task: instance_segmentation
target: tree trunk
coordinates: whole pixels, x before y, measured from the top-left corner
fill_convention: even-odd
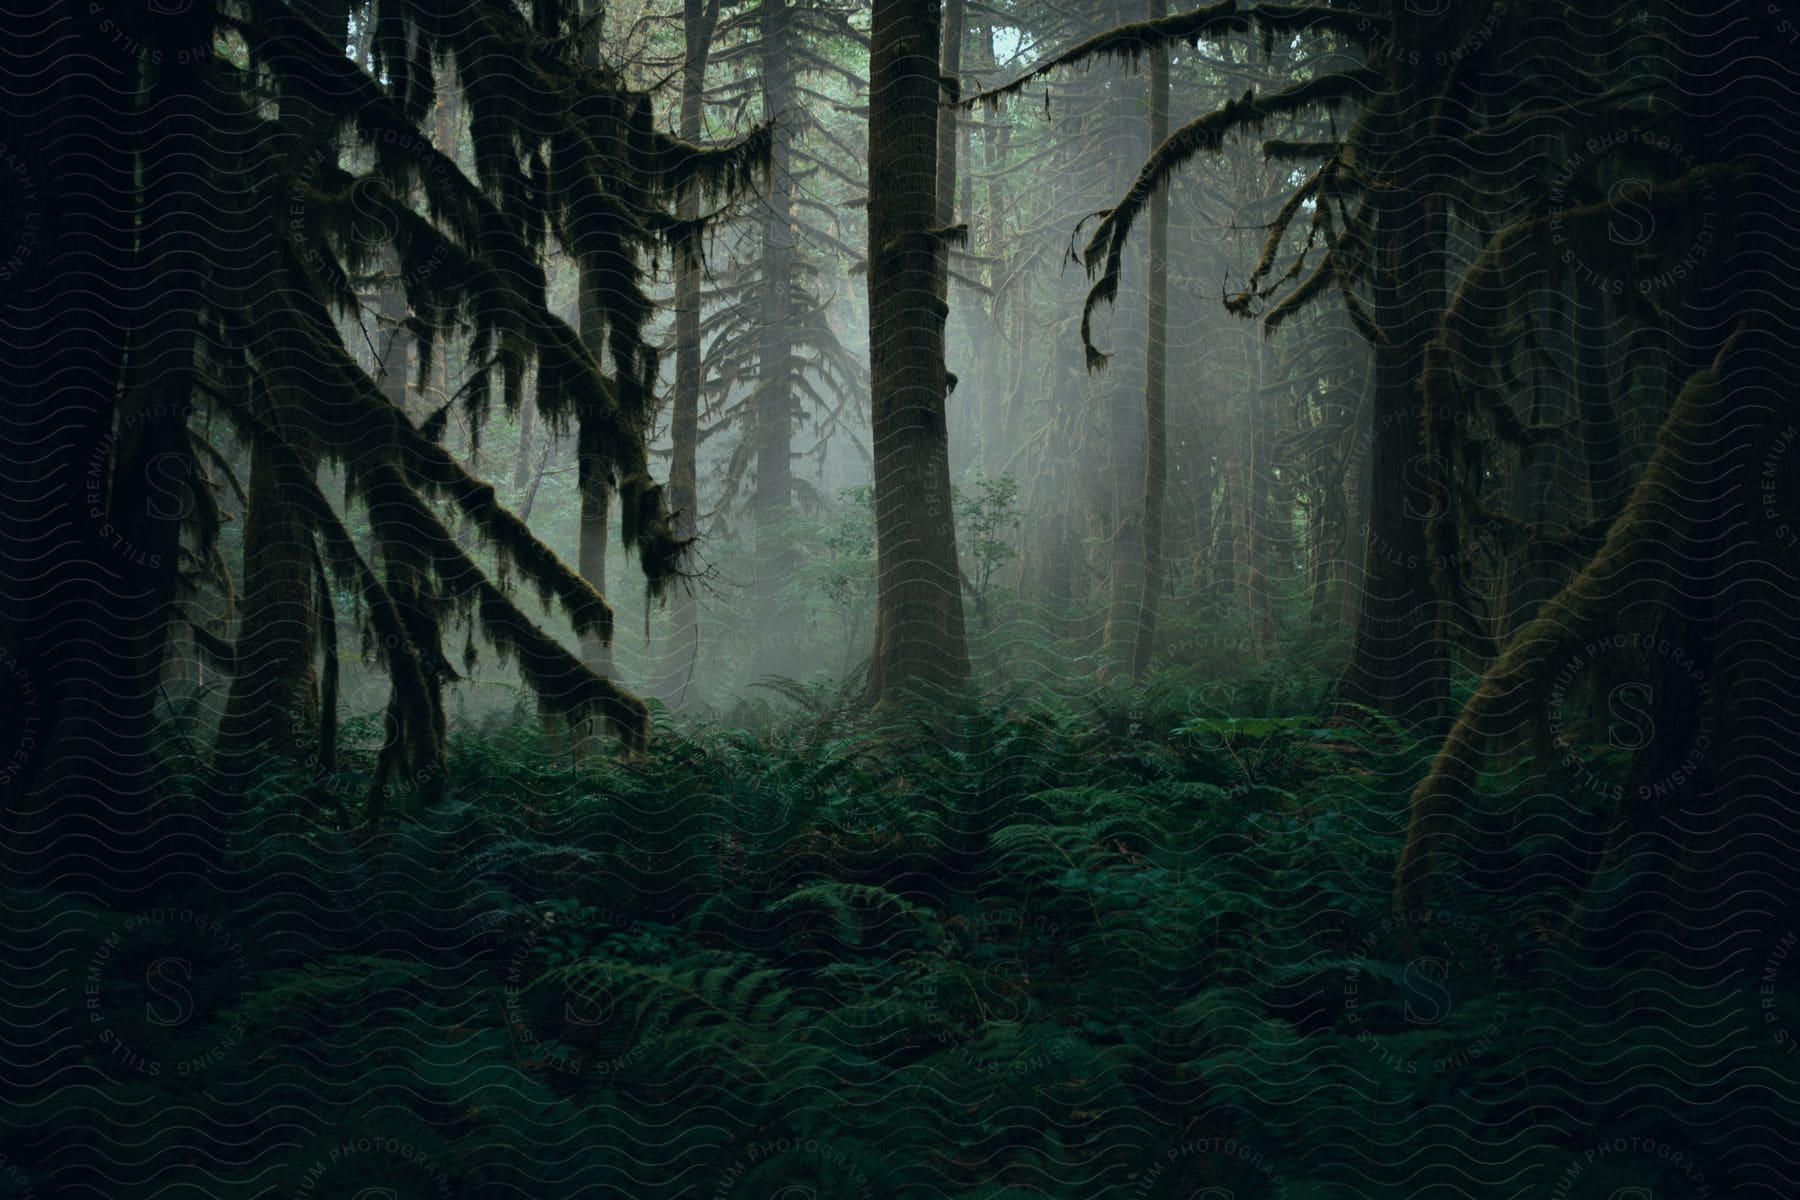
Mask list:
[[[1377,245],[1381,259],[1374,288],[1374,319],[1389,341],[1374,348],[1373,408],[1369,468],[1371,481],[1360,604],[1350,663],[1344,681],[1343,698],[1415,723],[1438,724],[1447,714],[1449,665],[1440,628],[1440,607],[1432,579],[1427,527],[1437,502],[1430,482],[1435,466],[1426,458],[1422,434],[1425,418],[1420,384],[1426,344],[1435,333],[1445,302],[1444,212],[1428,191],[1433,174],[1423,166],[1393,173],[1402,181],[1378,218]]]
[[[996,290],[987,307],[992,316],[994,336],[986,340],[994,351],[978,358],[978,364],[985,366],[984,385],[977,399],[981,407],[980,448],[983,473],[991,479],[1004,473],[1009,449],[1005,433],[1005,413],[1010,381],[1002,367],[1018,372],[1023,366],[1016,354],[1009,363],[998,350],[1007,343],[1007,316],[1025,311],[1025,282],[1014,282],[1015,296],[1001,296]],[[989,258],[1000,259],[1002,248],[1002,215],[1005,210],[1005,195],[1000,173],[1010,146],[1010,123],[997,112],[990,115],[988,128],[983,131],[983,162],[988,176],[986,208],[986,233],[982,248]],[[993,69],[992,27],[984,24],[979,42],[980,54],[976,68]],[[989,288],[997,288],[1003,274],[998,260],[988,268]]]
[[[957,186],[959,110],[955,106],[959,99],[964,18],[964,0],[944,0],[942,11],[941,73],[943,84],[941,96],[943,103],[938,115],[936,141],[936,187],[935,224],[942,229],[955,224]],[[945,267],[943,299],[948,300],[947,251],[942,262]]]
[[[671,414],[672,455],[669,480],[669,500],[678,536],[691,539],[697,531],[698,496],[697,451],[699,436],[699,406],[703,372],[700,330],[702,267],[698,241],[676,251],[674,310],[675,375]],[[707,64],[718,13],[718,0],[684,0],[684,31],[685,47],[678,133],[684,141],[698,145],[703,131],[703,99]],[[700,636],[698,599],[692,584],[685,581],[676,589],[671,608],[670,637],[656,686],[657,694],[672,707],[682,701],[697,660]],[[699,195],[691,189],[678,199],[678,218],[691,221],[699,215]]]
[[[147,66],[145,92],[136,94],[141,47],[124,46],[99,23],[9,13],[0,19],[0,139],[7,144],[9,177],[0,187],[0,236],[12,247],[1,286],[0,359],[7,363],[7,401],[0,408],[0,517],[8,566],[0,580],[0,845],[18,867],[54,878],[58,889],[124,893],[145,885],[149,872],[192,870],[169,835],[179,824],[157,819],[151,807],[156,761],[152,746],[157,689],[175,593],[181,495],[169,495],[169,455],[186,463],[195,314],[157,311],[168,288],[193,292],[210,213],[191,194],[205,147],[193,64]],[[71,53],[85,65],[46,84],[25,67]],[[140,137],[161,151],[134,179],[132,155]],[[126,342],[133,312],[148,315],[148,328]],[[144,222],[131,219],[140,187]],[[121,125],[142,99],[146,111]]]
[[[217,739],[221,756],[241,755],[261,748],[293,760],[304,758],[319,713],[320,695],[314,663],[317,650],[312,533],[284,482],[276,460],[265,449],[252,446],[243,539],[243,592],[236,648],[236,672],[231,681]],[[287,439],[310,471],[307,437],[294,414],[299,398],[278,399],[280,387],[264,388],[276,427],[293,434]]]
[[[1141,607],[1143,573],[1142,479],[1146,461],[1144,410],[1137,401],[1142,388],[1138,371],[1142,343],[1133,342],[1144,316],[1140,292],[1123,288],[1112,309],[1112,337],[1120,344],[1107,369],[1108,379],[1101,389],[1109,461],[1101,503],[1107,550],[1107,602],[1102,635],[1102,656],[1108,670],[1127,667],[1136,644],[1136,623]],[[1118,171],[1108,191],[1111,196],[1123,195],[1133,177],[1132,164],[1144,160],[1137,141],[1148,132],[1137,116],[1139,102],[1121,78],[1112,92],[1109,128]],[[1121,3],[1109,14],[1115,25],[1128,19],[1128,8]]]
[[[1068,493],[1072,490],[1071,431],[1079,419],[1079,384],[1083,371],[1079,341],[1065,325],[1061,335],[1051,334],[1043,447],[1035,455],[1025,507],[1044,515],[1027,526],[1027,557],[1022,568],[1022,584],[1045,609],[1047,621],[1058,637],[1075,637],[1079,631],[1075,585],[1075,558],[1078,539],[1071,535]],[[1072,303],[1071,280],[1064,279],[1054,291],[1054,312],[1066,312]],[[1032,323],[1026,311],[1016,312],[1016,328],[1023,329]],[[1028,353],[1029,343],[1023,338],[1014,347],[1021,360]]]
[[[515,493],[526,487],[530,478],[532,453],[537,440],[535,427],[536,405],[528,390],[521,398],[518,415],[519,425],[519,436],[517,450],[513,465],[512,485]]]
[[[372,825],[381,819],[392,772],[399,771],[406,786],[420,787],[430,797],[442,783],[441,767],[448,729],[442,687],[454,674],[442,652],[442,635],[429,555],[423,553],[405,525],[372,517],[384,568],[384,581],[421,666],[420,685],[392,679],[384,739],[368,813]],[[389,282],[381,295],[380,312],[387,335],[379,366],[380,388],[393,407],[410,416],[410,337],[403,324],[409,312],[406,297],[396,282]],[[400,509],[383,504],[379,495],[371,491],[369,504],[372,514]],[[423,696],[406,695],[405,689],[422,685]]]
[[[918,686],[959,691],[970,676],[951,502],[945,408],[947,376],[944,359],[943,243],[935,237],[940,15],[936,0],[876,0],[873,16],[870,89],[869,287],[873,446],[878,562],[876,625],[868,693],[872,701],[889,701]]]
[[[794,549],[778,526],[791,512],[793,492],[792,450],[795,409],[794,375],[800,366],[794,353],[791,303],[795,277],[797,242],[795,227],[796,183],[792,173],[795,126],[802,118],[795,91],[792,14],[784,0],[763,0],[760,11],[760,78],[765,119],[772,120],[770,191],[761,224],[758,336],[758,377],[752,397],[751,432],[756,444],[756,472],[749,510],[757,525],[758,572],[753,584],[755,617],[760,636],[752,670],[758,675],[791,672],[791,660],[782,652],[785,623],[778,596],[795,569]]]
[[[765,0],[761,7],[760,60],[764,118],[773,121],[768,207],[761,220],[759,369],[753,421],[757,440],[757,470],[751,509],[760,517],[777,517],[789,510],[792,494],[791,452],[794,410],[791,292],[794,277],[796,184],[792,173],[795,124],[801,118],[795,102],[792,15],[784,0]]]
[[[577,466],[579,501],[577,571],[601,596],[606,594],[606,558],[609,534],[610,497],[615,485],[615,468],[592,423],[584,421],[578,429]],[[579,338],[596,363],[602,362],[607,330],[597,272],[584,264],[579,269]],[[616,675],[611,648],[593,635],[583,637],[580,649],[583,662],[596,673],[610,679]]]
[[[1272,578],[1276,572],[1275,481],[1273,455],[1276,438],[1274,426],[1274,388],[1270,385],[1269,341],[1259,336],[1254,342],[1249,376],[1251,403],[1247,413],[1249,459],[1246,474],[1247,489],[1245,519],[1246,601],[1250,618],[1253,650],[1259,660],[1265,659],[1270,651],[1274,625]]]
[[[1166,390],[1168,287],[1168,195],[1165,187],[1150,199],[1148,217],[1147,317],[1144,402],[1145,440],[1142,509],[1142,585],[1129,665],[1132,676],[1141,680],[1148,672],[1152,661],[1163,570],[1163,512],[1168,472]],[[1168,137],[1169,62],[1166,48],[1158,48],[1149,55],[1148,140],[1152,151]],[[1167,0],[1149,0],[1148,17],[1153,20],[1166,15]]]
[[[606,595],[606,557],[609,533],[610,497],[616,486],[616,466],[592,422],[581,421],[577,429],[577,485],[579,504],[577,539],[577,571],[599,595]],[[597,369],[605,362],[608,330],[604,295],[605,277],[598,265],[588,260],[586,248],[577,257],[577,320],[579,341]],[[608,679],[616,678],[611,646],[590,634],[580,640],[580,658],[592,672]],[[597,28],[581,52],[588,65],[598,66],[600,59],[599,34]],[[596,17],[600,9],[596,0],[583,0],[582,12]],[[628,363],[614,363],[615,373],[622,376],[631,369]],[[586,747],[585,739],[577,739],[577,754]]]
[[[1246,517],[1247,473],[1248,454],[1244,451],[1249,436],[1242,420],[1247,418],[1240,405],[1228,402],[1222,415],[1222,431],[1224,444],[1239,447],[1239,452],[1228,455],[1218,471],[1218,500],[1214,525],[1213,553],[1209,571],[1212,597],[1219,600],[1235,596],[1244,558],[1243,534]]]
[[[306,400],[292,381],[305,366],[287,360],[287,350],[271,346],[269,356],[275,367],[253,384],[253,403],[266,406],[270,425],[287,444],[288,454],[278,456],[259,446],[252,446],[243,542],[243,592],[236,645],[236,672],[230,684],[218,734],[218,748],[229,770],[232,757],[263,749],[297,761],[316,748],[324,759],[334,758],[329,747],[313,746],[313,734],[320,716],[321,697],[315,661],[319,647],[315,593],[317,584],[312,531],[292,490],[298,483],[280,463],[289,459],[307,474],[317,469],[317,455]],[[335,162],[336,141],[308,100],[291,96],[280,103],[284,132],[324,160]],[[343,6],[314,5],[307,14],[321,30],[343,31],[349,15]],[[383,316],[391,318],[392,300],[384,295]],[[388,349],[398,335],[398,323],[392,323]],[[404,384],[404,365],[396,368]]]
[[[1354,629],[1367,581],[1367,536],[1374,485],[1371,454],[1366,451],[1372,444],[1374,425],[1373,417],[1375,382],[1373,355],[1365,352],[1357,393],[1358,397],[1355,421],[1357,444],[1365,448],[1348,466],[1354,477],[1346,479],[1346,486],[1352,489],[1346,509],[1347,528],[1343,537],[1342,583],[1338,606],[1340,621]]]
[[[1545,536],[1527,535],[1499,566],[1492,624],[1496,645],[1502,645],[1533,619],[1588,556]],[[1563,476],[1563,448],[1549,443],[1520,446],[1507,486],[1507,508],[1514,516],[1534,527],[1580,528],[1582,521],[1579,499],[1571,505],[1558,483]],[[1548,369],[1551,364],[1526,362],[1518,377],[1529,386],[1530,403],[1522,419],[1529,426],[1561,424],[1567,417],[1562,397],[1567,378],[1562,372]],[[1561,347],[1565,352],[1575,350],[1578,343],[1572,335]]]

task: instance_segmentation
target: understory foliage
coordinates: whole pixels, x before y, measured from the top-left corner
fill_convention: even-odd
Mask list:
[[[316,783],[271,772],[211,877],[176,879],[128,913],[13,892],[4,904],[27,918],[5,948],[17,1024],[73,1033],[23,1070],[1,1133],[11,1195],[363,1196],[433,1196],[830,1197],[1616,1195],[1621,1186],[1696,1195],[1773,1193],[1779,1181],[1749,1150],[1778,1115],[1781,1049],[1742,983],[1599,967],[1561,938],[1561,920],[1578,884],[1542,864],[1602,816],[1514,778],[1484,777],[1482,790],[1528,832],[1553,816],[1562,834],[1521,837],[1487,866],[1517,891],[1448,893],[1432,914],[1394,914],[1390,901],[1408,794],[1433,749],[1387,721],[1354,731],[1260,704],[1257,679],[1198,684],[1169,672],[1146,686],[989,705],[949,728],[869,724],[832,691],[786,688],[799,714],[734,727],[660,728],[649,752],[563,764],[533,722],[456,728],[442,798],[371,834],[357,806],[373,756],[352,749],[340,773]],[[212,778],[171,730],[169,820],[206,809]],[[1785,997],[1768,1011],[1789,1029],[1800,1017]]]
[[[881,3],[863,18],[838,0],[686,0],[674,97],[674,13],[655,5],[205,0],[125,17],[96,2],[68,35],[95,70],[0,72],[0,150],[46,178],[43,245],[0,340],[28,344],[0,430],[30,461],[0,493],[12,571],[2,571],[0,849],[26,869],[1,880],[0,1197],[761,1197],[1789,1197],[1796,1172],[1796,846],[1794,414],[1788,186],[1774,186],[1793,87],[1774,56],[1775,5],[1692,22],[1681,5],[1364,3],[1044,4]],[[642,633],[604,594],[607,541],[645,576]],[[677,295],[665,447],[659,288]],[[1178,226],[1162,255],[1130,238],[1159,202]],[[859,443],[863,317],[872,334],[867,447]]]

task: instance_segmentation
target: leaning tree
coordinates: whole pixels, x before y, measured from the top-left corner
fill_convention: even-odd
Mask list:
[[[1265,139],[1265,154],[1294,166],[1297,180],[1243,289],[1227,303],[1273,330],[1329,295],[1370,344],[1367,517],[1361,597],[1344,698],[1430,724],[1449,719],[1448,668],[1458,654],[1482,676],[1416,791],[1397,880],[1399,906],[1416,918],[1441,901],[1450,863],[1481,887],[1517,885],[1487,869],[1494,848],[1521,834],[1535,806],[1550,802],[1549,832],[1592,826],[1563,856],[1583,867],[1561,929],[1609,952],[1654,945],[1685,967],[1712,969],[1779,934],[1794,913],[1794,805],[1800,761],[1786,727],[1797,646],[1785,613],[1800,596],[1800,561],[1789,515],[1797,476],[1791,354],[1800,311],[1781,263],[1791,255],[1788,215],[1800,193],[1779,123],[1795,81],[1792,63],[1763,50],[1786,40],[1773,6],[1737,2],[1701,16],[1659,3],[1625,21],[1604,5],[1218,5],[1102,33],[986,98],[991,101],[1058,67],[1230,34],[1260,34],[1266,51],[1293,52],[1321,33],[1326,48],[1299,82],[1265,95],[1252,91],[1172,132],[1088,241],[1089,313],[1116,295],[1132,225],[1181,164],[1291,113],[1347,111],[1342,129],[1320,139]],[[1575,419],[1532,424],[1520,418],[1517,344],[1548,289],[1566,298],[1591,330],[1623,313],[1656,367],[1612,383],[1586,333],[1568,360]],[[1573,755],[1557,717],[1581,683],[1649,724],[1595,818],[1546,784]],[[1547,438],[1579,437],[1593,521],[1571,537],[1503,511],[1493,482]],[[1514,546],[1555,537],[1584,552],[1520,620],[1479,592]],[[1490,798],[1483,772],[1524,750],[1528,797]],[[1642,467],[1629,465],[1619,445],[1618,414],[1641,408],[1653,415]],[[1695,913],[1709,921],[1703,950],[1692,943]],[[1297,226],[1307,235],[1297,255],[1286,237]]]

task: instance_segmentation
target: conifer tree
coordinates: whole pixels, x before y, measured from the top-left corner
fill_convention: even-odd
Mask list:
[[[610,639],[613,615],[605,599],[550,552],[441,443],[448,407],[414,418],[352,354],[338,318],[355,319],[364,304],[354,279],[390,255],[406,302],[403,326],[424,379],[446,339],[466,335],[475,367],[457,403],[475,432],[498,401],[516,413],[529,365],[543,419],[580,425],[613,466],[624,536],[657,592],[677,578],[684,549],[646,460],[641,382],[654,362],[640,336],[647,301],[629,276],[605,293],[612,378],[546,303],[543,258],[553,240],[593,263],[625,262],[673,235],[675,196],[695,186],[718,198],[744,192],[767,155],[765,135],[707,153],[650,127],[646,99],[568,49],[580,16],[562,5],[443,7],[387,0],[349,14],[374,66],[349,57],[332,12],[208,3],[142,20],[57,9],[19,20],[11,45],[56,58],[92,53],[52,96],[8,80],[3,99],[7,138],[44,177],[43,252],[8,288],[7,352],[31,401],[8,408],[10,444],[38,446],[52,470],[5,498],[20,552],[38,555],[43,570],[29,586],[9,581],[5,618],[16,653],[43,682],[43,750],[18,783],[49,826],[20,830],[14,846],[103,846],[112,865],[150,862],[161,852],[145,825],[157,678],[183,589],[199,585],[218,535],[209,453],[187,423],[200,406],[231,423],[252,446],[262,511],[289,523],[250,539],[293,555],[278,583],[252,584],[290,605],[277,638],[249,622],[238,637],[245,669],[294,686],[240,689],[236,740],[281,743],[315,719],[306,672],[314,647],[287,634],[322,618],[321,573],[354,596],[369,648],[391,675],[394,701],[377,784],[430,777],[443,748],[438,629],[459,624],[510,659],[546,708],[575,720],[599,715],[633,743],[648,732],[643,703],[582,665],[515,603],[511,588],[522,582],[564,610],[577,636]],[[434,146],[428,128],[442,72],[457,79],[474,154],[472,179]],[[444,525],[444,506],[465,516],[482,549],[470,554]],[[347,494],[335,503],[321,486],[322,467],[341,471]],[[351,511],[373,527],[373,554],[348,531]]]

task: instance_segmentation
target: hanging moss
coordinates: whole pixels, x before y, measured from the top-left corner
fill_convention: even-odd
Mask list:
[[[1136,67],[1149,51],[1195,45],[1202,40],[1212,40],[1259,31],[1266,37],[1309,30],[1335,33],[1354,43],[1369,39],[1371,29],[1377,26],[1365,12],[1306,4],[1287,5],[1255,4],[1245,7],[1232,0],[1156,19],[1122,24],[1090,37],[1050,57],[1029,72],[1000,87],[981,92],[963,102],[964,107],[983,105],[995,108],[1001,100],[1018,93],[1035,80],[1060,70],[1110,59]]]
[[[1177,129],[1151,154],[1123,198],[1103,216],[1082,254],[1090,274],[1099,271],[1083,305],[1081,334],[1091,367],[1098,353],[1091,340],[1092,310],[1115,299],[1122,276],[1124,250],[1137,217],[1146,209],[1150,196],[1166,185],[1173,172],[1202,151],[1217,153],[1227,133],[1256,129],[1275,117],[1300,113],[1322,105],[1329,106],[1372,95],[1381,83],[1381,74],[1372,67],[1321,75],[1260,99],[1251,92]],[[1290,219],[1306,196],[1291,199]]]
[[[496,577],[521,579],[566,613],[577,636],[610,639],[614,617],[604,598],[566,567],[440,445],[449,403],[420,429],[404,411],[390,364],[408,336],[418,345],[421,381],[447,338],[466,336],[478,369],[456,401],[477,438],[498,386],[502,406],[515,411],[535,370],[541,406],[552,425],[578,421],[604,442],[624,502],[626,540],[638,551],[653,593],[681,574],[683,548],[646,461],[657,361],[642,332],[654,313],[640,273],[665,244],[695,239],[715,214],[673,215],[675,194],[692,191],[727,204],[751,186],[769,156],[767,131],[706,151],[653,129],[648,99],[570,53],[560,5],[533,5],[530,25],[512,8],[382,1],[373,13],[368,70],[344,57],[342,40],[315,24],[320,14],[278,7],[205,15],[242,37],[250,69],[219,59],[193,65],[189,78],[205,80],[211,160],[183,180],[199,210],[221,215],[209,226],[202,285],[189,290],[206,369],[192,380],[198,394],[239,427],[277,487],[255,503],[283,508],[304,548],[306,603],[293,605],[299,643],[322,651],[319,765],[332,768],[337,695],[336,618],[327,577],[351,588],[368,649],[393,680],[387,739],[381,749],[369,814],[377,819],[393,782],[432,786],[445,750],[441,684],[457,675],[441,648],[443,621],[458,614],[519,665],[546,706],[574,720],[600,716],[634,745],[648,732],[643,705],[586,669],[529,620],[447,533],[431,506],[448,499],[498,559]],[[605,271],[612,376],[547,305],[543,257],[553,241]],[[230,575],[218,552],[219,512],[205,462],[244,492],[208,445],[185,436],[191,506],[179,569],[182,594],[211,587],[231,603]],[[375,280],[405,293],[399,312],[384,308],[386,379],[371,381],[345,348],[335,319],[361,319],[361,290]],[[449,78],[461,91],[477,158],[472,179],[418,127]],[[376,557],[359,549],[319,487],[317,467],[343,467],[344,507],[365,506],[376,535]],[[238,648],[195,627],[195,647],[215,664],[242,664]],[[287,615],[264,603],[245,629]]]

